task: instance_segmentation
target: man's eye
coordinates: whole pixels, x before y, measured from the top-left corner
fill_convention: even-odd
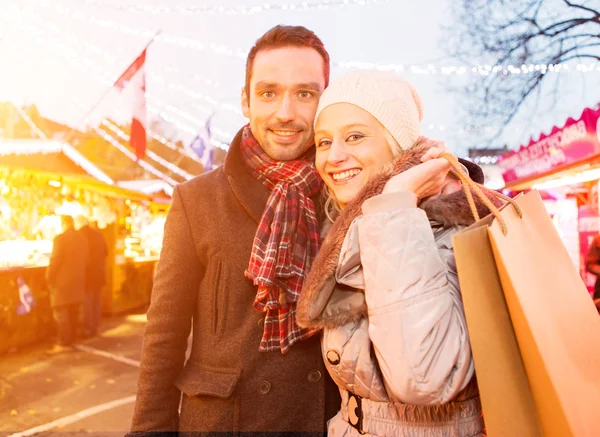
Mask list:
[[[271,98],[275,96],[275,93],[271,91],[266,91],[262,93],[262,97],[269,98]]]
[[[308,98],[312,97],[313,94],[310,92],[307,91],[303,91],[299,93],[300,98],[304,99],[308,99]]]

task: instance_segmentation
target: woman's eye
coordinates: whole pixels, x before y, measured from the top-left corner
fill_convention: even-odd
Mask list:
[[[329,146],[331,143],[331,141],[327,140],[322,140],[318,142],[318,147],[320,147],[320,148]]]
[[[347,141],[357,141],[363,138],[364,136],[361,134],[351,134],[347,139]]]

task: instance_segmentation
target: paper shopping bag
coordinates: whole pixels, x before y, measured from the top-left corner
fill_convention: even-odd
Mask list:
[[[453,244],[461,291],[484,415],[487,437],[541,437],[542,433],[529,383],[504,297],[488,234],[488,225],[492,223],[493,215],[480,221],[453,237]]]
[[[583,282],[574,266],[562,241],[545,208],[538,192],[532,191],[514,200],[523,212],[520,218],[514,207],[508,206],[499,213],[506,226],[506,233],[497,217],[487,229],[502,288],[533,396],[538,416],[545,436],[566,436],[589,437],[600,435],[600,415],[597,410],[600,403],[600,318]]]

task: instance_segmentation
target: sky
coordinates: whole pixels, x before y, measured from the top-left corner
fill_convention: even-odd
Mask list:
[[[403,74],[416,88],[424,101],[423,133],[444,140],[455,153],[465,154],[465,134],[464,129],[470,122],[461,114],[461,97],[449,93],[445,87],[471,80],[469,75],[462,77],[412,73],[409,66],[461,66],[460,62],[451,59],[440,48],[444,26],[452,26],[451,0],[203,0],[0,0],[0,101],[12,101],[18,104],[35,104],[46,117],[80,127],[87,123],[95,123],[107,116],[119,119],[130,118],[132,104],[126,90],[121,96],[109,86],[135,58],[156,33],[161,31],[149,47],[146,65],[149,119],[163,118],[162,133],[189,143],[209,116],[214,113],[211,125],[214,137],[226,144],[246,121],[240,111],[240,92],[244,82],[245,54],[259,36],[276,24],[304,25],[314,31],[323,41],[332,58],[332,80],[350,69],[371,63],[381,66],[392,64],[408,67]],[[545,97],[534,105],[528,105],[496,145],[514,148],[556,125],[562,125],[569,116],[579,117],[584,107],[596,104],[600,99],[597,87],[599,72],[592,78],[572,73],[561,82],[558,104],[553,107],[551,97]],[[241,5],[257,8],[255,14],[233,13]],[[320,6],[303,11],[303,4]],[[83,118],[93,108],[91,117]]]

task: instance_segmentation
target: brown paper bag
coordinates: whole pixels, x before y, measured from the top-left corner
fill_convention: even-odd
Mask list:
[[[600,317],[551,220],[537,191],[533,191],[513,200],[478,185],[468,178],[453,155],[445,153],[444,157],[453,165],[455,175],[460,179],[477,222],[455,238],[455,251],[460,284],[465,298],[465,308],[469,333],[472,339],[476,371],[482,394],[482,403],[487,421],[491,420],[490,435],[523,435],[520,430],[513,431],[501,422],[501,415],[514,413],[507,402],[497,401],[497,397],[506,395],[518,401],[523,408],[531,408],[523,375],[524,369],[543,436],[570,437],[590,437],[600,435],[600,416],[597,412],[600,402]],[[497,378],[507,377],[516,384],[504,389],[490,380],[493,376],[489,366],[497,370],[502,366],[492,363],[485,353],[491,354],[505,366]],[[480,221],[473,199],[473,192],[488,206],[493,215]],[[498,279],[503,293],[514,335],[510,331],[505,315],[496,313],[491,307],[495,304],[499,313],[505,313],[498,291]],[[499,211],[489,200],[483,190],[512,203]],[[514,339],[517,343],[523,366],[518,362]],[[485,334],[490,336],[490,345],[484,345]],[[489,247],[485,243],[484,229],[488,233]],[[532,422],[530,432],[536,432]],[[493,259],[488,255],[491,246]],[[475,286],[483,296],[476,294]]]
[[[542,433],[529,383],[517,342],[499,278],[488,234],[488,226],[493,220],[493,215],[480,221],[453,237],[453,244],[461,290],[484,414],[487,434],[490,437],[540,437]]]
[[[477,222],[455,238],[459,279],[466,301],[465,305],[468,328],[472,341],[476,370],[480,384],[484,414],[495,430],[490,430],[490,435],[523,435],[521,431],[511,431],[501,421],[501,414],[514,414],[507,404],[494,398],[506,395],[520,402],[523,408],[531,408],[523,375],[524,369],[543,435],[561,437],[590,437],[600,435],[600,415],[597,411],[600,404],[600,317],[549,216],[537,191],[530,192],[514,200],[485,189],[469,179],[454,156],[446,153],[442,155],[452,164],[456,176],[460,179]],[[488,364],[499,368],[499,364],[491,364],[486,352],[503,362],[504,368],[496,378],[508,377],[516,383],[510,389],[494,384]],[[472,199],[473,192],[488,206],[493,215],[481,221]],[[497,305],[496,311],[503,313],[505,308],[499,303],[498,280],[501,286],[514,334],[510,333],[505,315],[495,313],[490,304]],[[512,203],[499,211],[488,199],[485,190]],[[523,366],[518,362],[514,339],[517,343]],[[490,343],[486,348],[483,342],[486,335],[490,335]],[[487,296],[476,295],[474,286],[480,286],[479,293]],[[487,231],[489,246],[485,244],[485,232],[477,228]],[[493,261],[489,256],[489,247],[493,254]],[[472,248],[476,254],[465,253]],[[535,433],[535,424],[530,427]]]
[[[549,216],[537,191],[532,191],[518,198],[516,202],[523,212],[520,218],[514,207],[508,206],[499,213],[506,226],[506,235],[498,217],[487,228],[500,280],[544,435],[565,437],[569,436],[588,437],[600,435],[600,326],[600,318],[583,282],[575,268],[561,239]]]

